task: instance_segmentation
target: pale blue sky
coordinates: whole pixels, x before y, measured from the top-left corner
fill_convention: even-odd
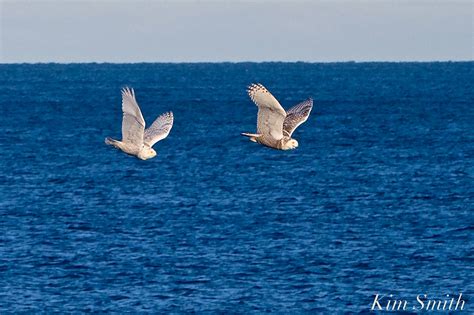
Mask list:
[[[166,62],[227,61],[418,61],[445,60],[474,60],[474,0],[418,1],[242,1],[110,1],[22,1],[0,0],[0,62]]]

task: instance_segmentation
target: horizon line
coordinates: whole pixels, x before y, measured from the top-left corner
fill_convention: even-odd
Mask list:
[[[72,64],[210,64],[229,63],[233,64],[246,63],[295,63],[318,64],[347,63],[463,63],[474,62],[474,59],[458,60],[451,60],[446,60],[351,60],[329,61],[118,61],[120,62],[114,61],[37,61],[39,62],[26,61],[4,62],[0,61],[0,65],[30,65],[53,64],[65,64],[63,65]]]

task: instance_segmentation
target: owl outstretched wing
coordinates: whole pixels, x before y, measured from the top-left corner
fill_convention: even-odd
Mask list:
[[[133,146],[141,147],[143,143],[143,138],[145,126],[145,122],[140,109],[137,102],[136,102],[134,90],[127,87],[122,89],[122,109],[123,113],[122,128],[122,141]]]
[[[296,128],[307,120],[312,109],[313,105],[313,101],[310,97],[309,99],[302,102],[289,109],[283,125],[283,130],[286,136],[291,137],[292,133],[296,130]]]
[[[287,113],[273,95],[261,84],[251,84],[247,91],[249,96],[258,107],[257,128],[257,133],[263,135],[261,136],[273,140],[280,140],[283,136],[283,124]]]
[[[149,128],[146,129],[144,133],[144,143],[151,147],[157,142],[167,137],[173,125],[174,117],[172,112],[166,112],[158,117]]]

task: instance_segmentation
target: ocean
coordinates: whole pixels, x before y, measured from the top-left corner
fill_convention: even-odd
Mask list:
[[[396,63],[346,63],[51,64],[0,64],[0,313],[39,312],[264,313],[369,313],[376,294],[410,301],[408,312],[414,311],[417,294],[439,299],[462,293],[467,309],[473,310],[474,276],[474,62]],[[246,94],[246,86],[256,81],[265,85],[286,109],[311,96],[315,103],[309,119],[292,136],[300,142],[297,150],[276,151],[251,142],[239,133],[256,131],[257,108]],[[158,156],[145,162],[104,145],[104,137],[121,138],[121,87],[132,86],[148,125],[162,112],[174,111],[175,121],[169,137],[155,145]]]

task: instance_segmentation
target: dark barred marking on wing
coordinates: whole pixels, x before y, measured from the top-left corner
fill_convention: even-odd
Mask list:
[[[247,87],[247,92],[252,101],[258,106],[259,105],[256,100],[256,96],[258,93],[269,94],[271,93],[261,84],[259,83],[255,84],[254,82]]]
[[[174,117],[172,112],[166,112],[158,117],[153,123],[150,127],[145,130],[144,139],[144,143],[151,147],[157,142],[167,137],[173,125]]]
[[[297,127],[303,123],[307,120],[309,116],[313,106],[313,100],[310,98],[302,102],[289,109],[283,125],[283,128],[286,134],[290,137]]]

